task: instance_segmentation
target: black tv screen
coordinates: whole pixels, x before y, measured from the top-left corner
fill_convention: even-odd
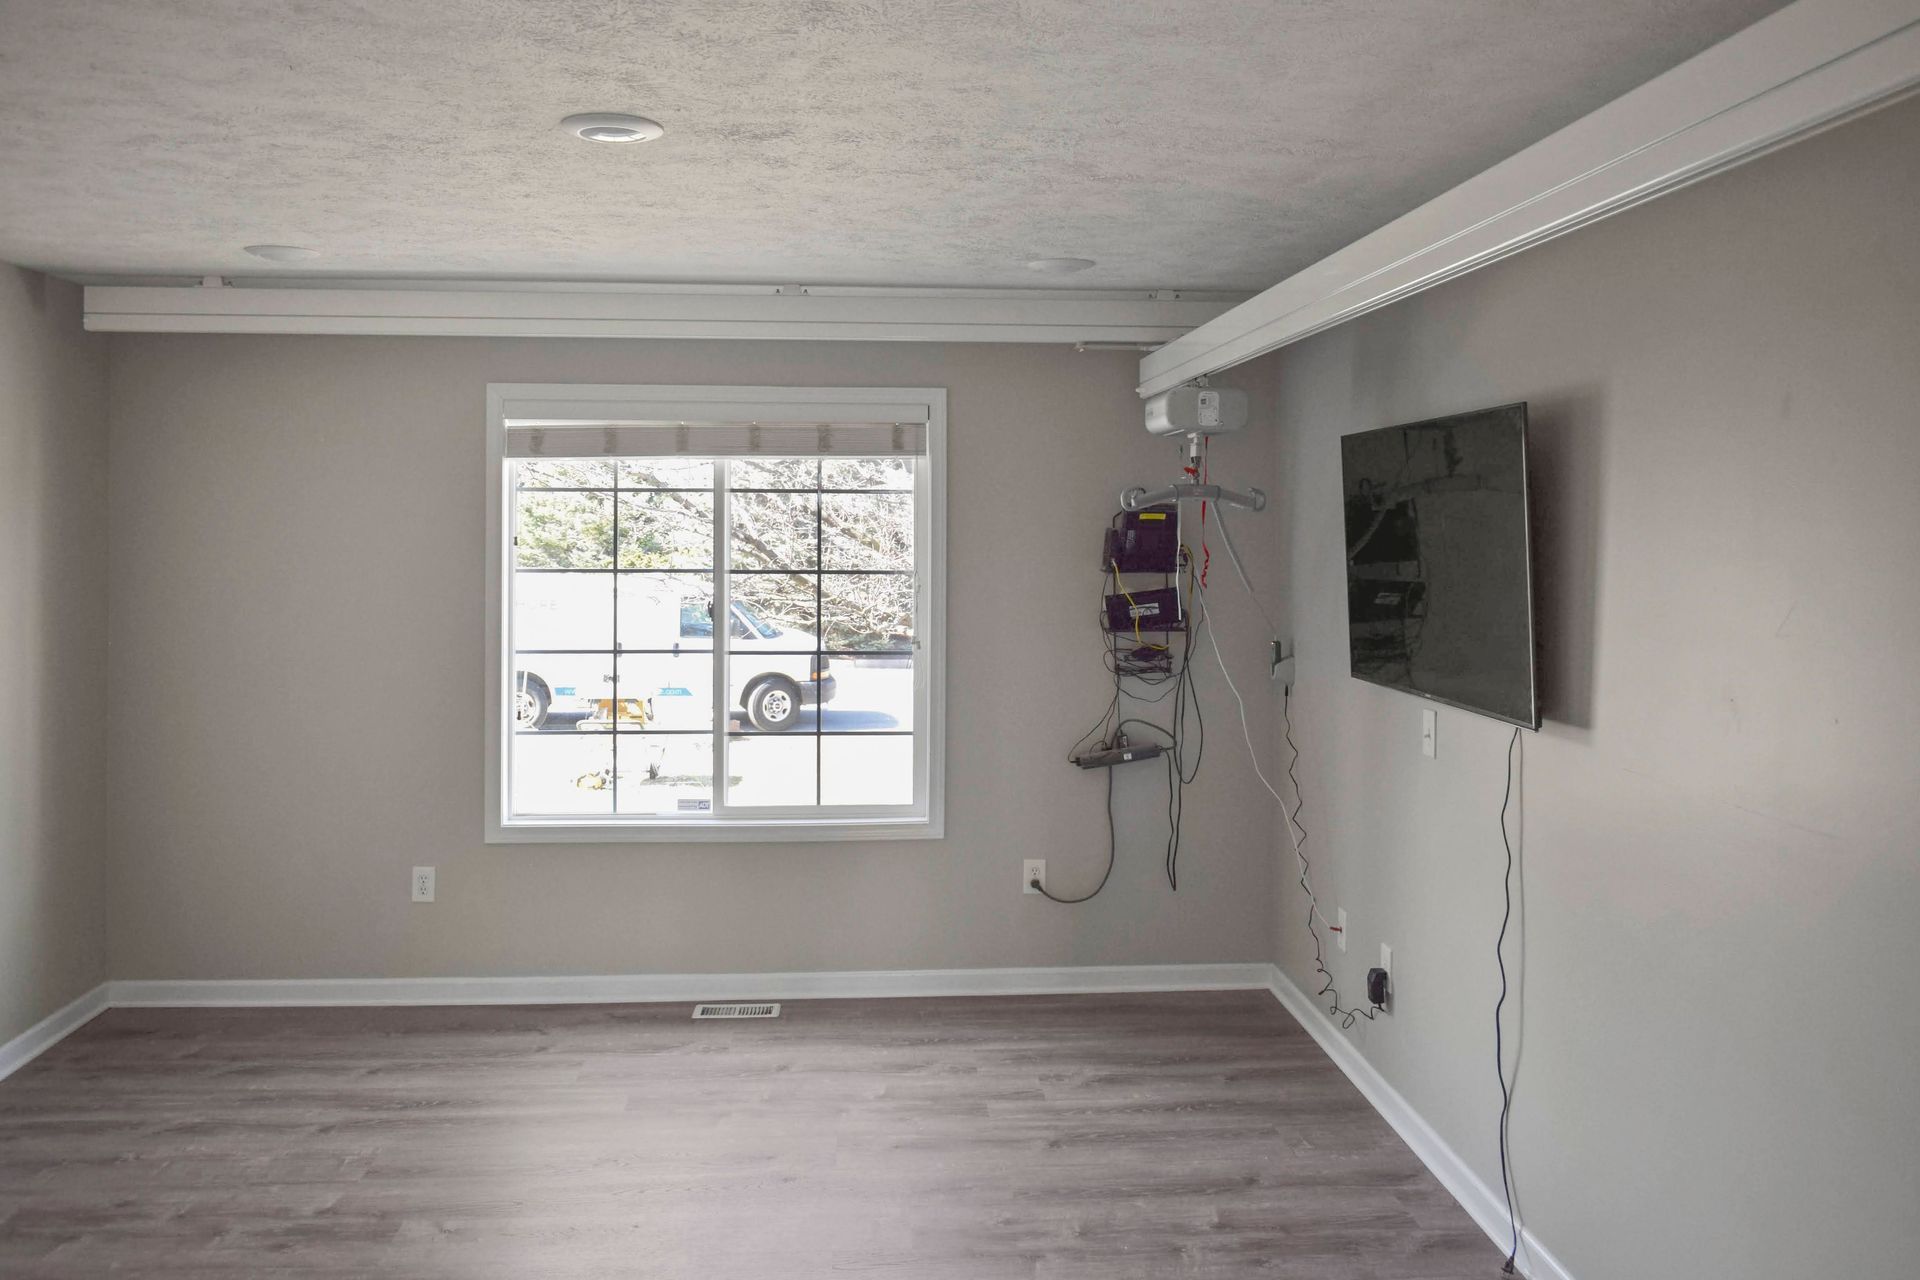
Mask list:
[[[1344,436],[1342,450],[1351,673],[1354,677],[1531,728],[1538,728],[1526,457],[1526,405],[1522,403]]]

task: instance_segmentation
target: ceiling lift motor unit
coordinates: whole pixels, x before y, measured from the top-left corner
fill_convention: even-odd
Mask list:
[[[1145,401],[1145,425],[1149,433],[1156,435],[1212,435],[1236,432],[1246,427],[1249,418],[1248,395],[1244,390],[1188,384],[1159,393]]]
[[[1152,490],[1136,487],[1123,491],[1119,500],[1125,512],[1137,512],[1148,506],[1197,499],[1255,511],[1264,510],[1267,495],[1257,488],[1244,495],[1209,483],[1201,483],[1200,448],[1202,438],[1243,430],[1249,420],[1248,395],[1243,390],[1192,383],[1172,388],[1148,399],[1145,404],[1145,426],[1155,436],[1186,436],[1188,464],[1183,470],[1189,481]]]

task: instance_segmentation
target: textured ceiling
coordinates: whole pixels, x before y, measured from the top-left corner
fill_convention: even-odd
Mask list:
[[[1061,283],[1023,269],[1027,258],[1070,254],[1099,260],[1074,287],[1265,287],[1776,9],[1780,0],[1000,0],[289,0],[0,0],[0,259],[69,274],[315,273],[1030,286]],[[580,143],[556,129],[560,116],[586,110],[633,110],[664,122],[665,140],[628,147]],[[314,245],[324,258],[277,269],[239,251],[260,241]]]

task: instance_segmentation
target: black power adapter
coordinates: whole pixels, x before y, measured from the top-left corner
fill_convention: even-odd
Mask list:
[[[1368,970],[1366,981],[1366,991],[1369,1002],[1376,1006],[1386,1006],[1390,995],[1388,971],[1384,968],[1375,967]]]

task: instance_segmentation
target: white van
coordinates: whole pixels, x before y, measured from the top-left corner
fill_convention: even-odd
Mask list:
[[[611,586],[605,574],[521,573],[514,584],[515,639],[521,652],[512,687],[516,728],[541,729],[565,716],[580,724],[614,693],[613,655],[564,651],[586,648],[582,637],[606,637],[594,644],[612,643],[614,614]],[[666,581],[662,590],[639,592],[624,575],[620,586],[618,675],[620,700],[646,699],[648,724],[663,729],[710,729],[712,676],[712,606],[702,582]],[[756,730],[776,733],[793,727],[803,707],[831,702],[837,685],[815,635],[766,621],[738,601],[732,603],[730,702]]]

